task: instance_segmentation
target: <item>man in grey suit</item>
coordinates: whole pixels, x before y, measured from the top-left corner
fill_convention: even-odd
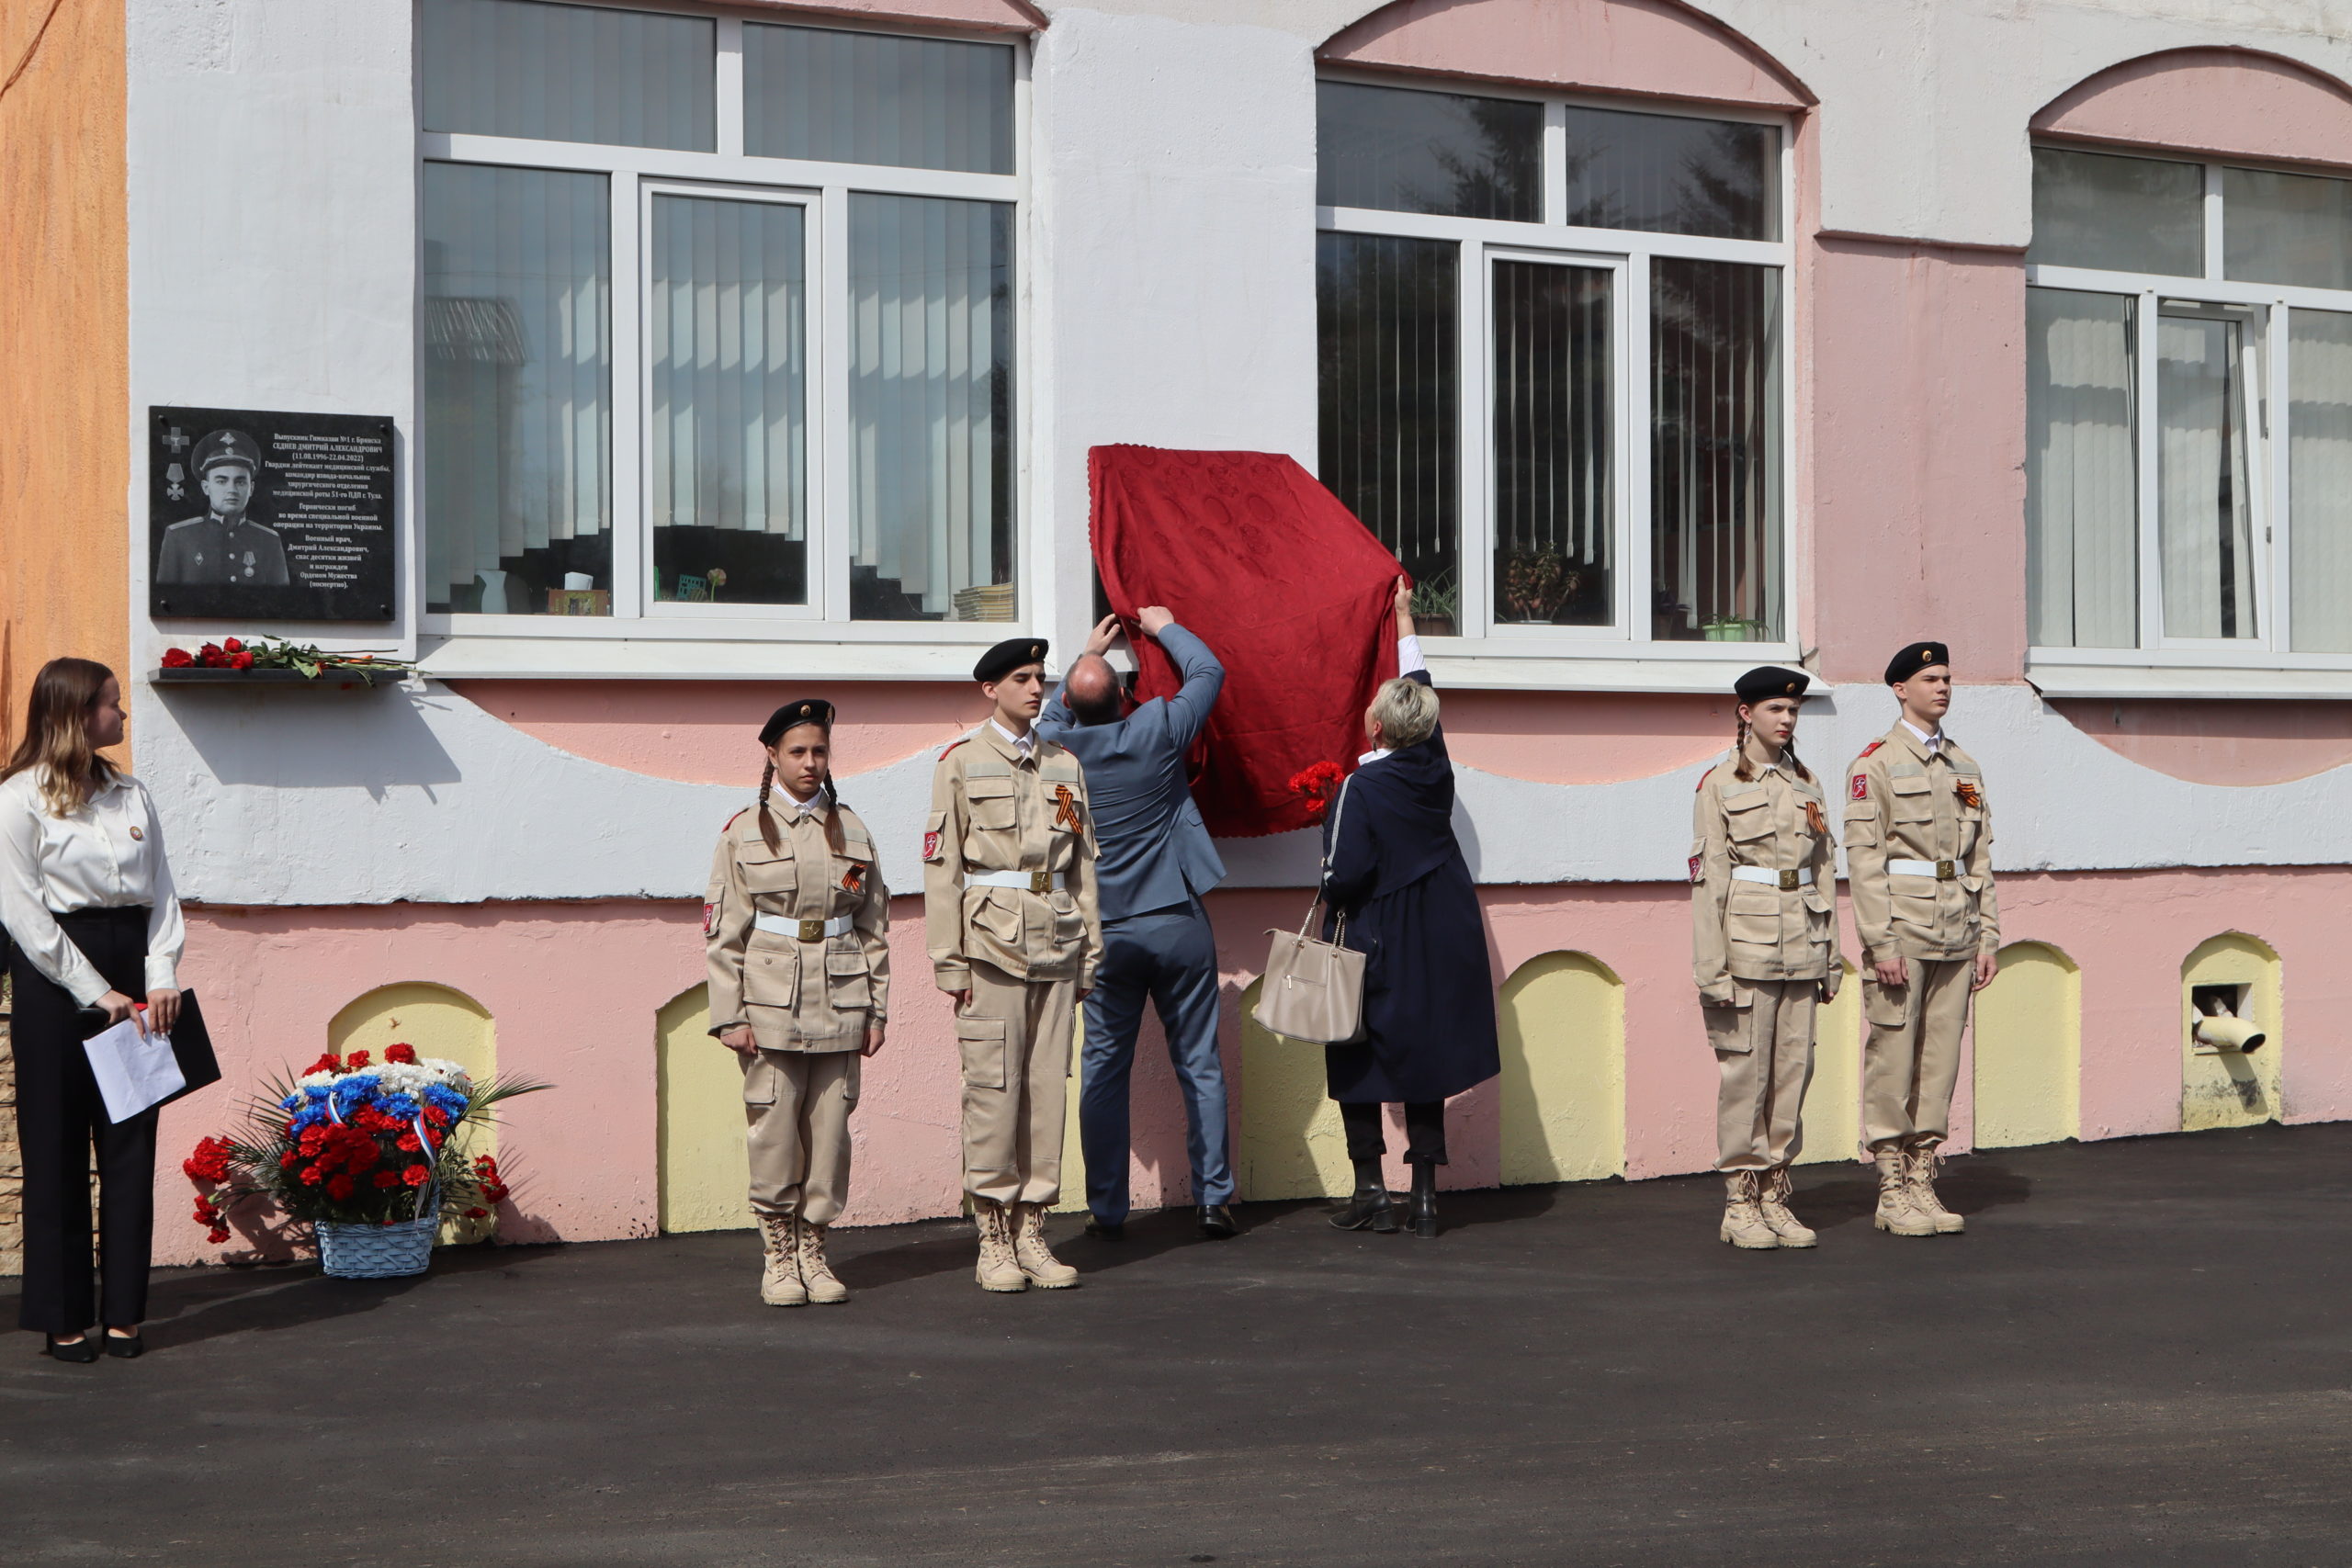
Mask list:
[[[1224,682],[1224,669],[1207,648],[1161,606],[1145,606],[1136,621],[1178,663],[1183,683],[1173,698],[1154,699],[1125,714],[1117,676],[1103,657],[1119,633],[1116,616],[1103,619],[1035,725],[1036,733],[1073,751],[1083,765],[1098,840],[1096,874],[1104,952],[1088,1002],[1080,1117],[1092,1235],[1117,1239],[1129,1209],[1129,1082],[1146,998],[1156,1004],[1185,1101],[1189,1158],[1199,1227],[1217,1239],[1236,1235],[1225,1089],[1218,1050],[1218,975],[1214,934],[1201,897],[1227,874],[1189,789],[1185,755],[1204,727]]]

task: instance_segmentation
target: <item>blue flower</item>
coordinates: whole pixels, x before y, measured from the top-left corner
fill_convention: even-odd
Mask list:
[[[420,1108],[416,1098],[406,1094],[390,1094],[378,1097],[375,1102],[379,1110],[387,1115],[403,1121],[413,1120],[419,1113]]]
[[[427,1085],[423,1091],[425,1100],[454,1118],[462,1116],[469,1103],[467,1097],[443,1084]]]

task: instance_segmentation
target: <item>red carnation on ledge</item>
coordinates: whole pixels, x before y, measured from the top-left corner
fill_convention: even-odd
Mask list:
[[[186,649],[175,647],[166,649],[161,657],[160,665],[166,669],[178,669],[192,667],[197,660]]]
[[[1314,763],[1291,777],[1287,786],[1293,793],[1306,798],[1308,819],[1316,824],[1323,821],[1345,775],[1339,764],[1327,761]]]

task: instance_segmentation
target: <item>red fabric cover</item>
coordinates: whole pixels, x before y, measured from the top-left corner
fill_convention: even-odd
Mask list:
[[[1340,502],[1287,456],[1250,452],[1180,451],[1110,445],[1090,451],[1093,552],[1112,607],[1131,627],[1139,605],[1160,604],[1204,641],[1226,667],[1226,682],[1194,762],[1193,795],[1213,835],[1258,837],[1313,825],[1308,804],[1288,787],[1292,776],[1313,762],[1329,760],[1351,772],[1364,745],[1363,716],[1379,684],[1397,673],[1392,599],[1400,564]],[[1151,638],[1131,636],[1139,665],[1137,700],[1173,695],[1181,683],[1173,662]]]

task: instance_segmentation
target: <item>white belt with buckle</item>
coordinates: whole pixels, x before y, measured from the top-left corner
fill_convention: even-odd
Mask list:
[[[1955,861],[1946,860],[1932,862],[1905,859],[1889,859],[1885,863],[1889,874],[1930,878],[1940,881],[1955,881],[1960,874]]]
[[[1811,869],[1778,870],[1749,866],[1734,866],[1731,870],[1732,879],[1775,886],[1782,890],[1791,890],[1814,885],[1815,877]]]
[[[999,872],[967,872],[964,878],[966,886],[983,886],[1024,889],[1041,894],[1052,891],[1064,891],[1066,885],[1064,873],[1002,871]]]
[[[775,934],[796,938],[802,942],[814,942],[848,933],[854,929],[854,917],[844,916],[823,919],[796,919],[763,913],[755,916],[754,924],[756,929]]]

